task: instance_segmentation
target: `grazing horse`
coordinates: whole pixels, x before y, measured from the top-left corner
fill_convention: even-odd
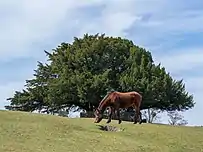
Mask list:
[[[140,125],[142,122],[141,114],[140,110],[140,106],[142,101],[142,97],[139,93],[134,91],[130,92],[123,92],[111,91],[113,92],[109,92],[102,100],[99,104],[98,108],[96,109],[94,113],[95,117],[95,123],[99,123],[103,118],[103,113],[107,107],[110,107],[110,111],[108,116],[108,120],[107,123],[109,123],[111,122],[112,114],[116,109],[117,113],[118,121],[119,125],[121,123],[120,112],[120,108],[125,108],[132,107],[135,109],[134,124],[135,124],[139,121]]]

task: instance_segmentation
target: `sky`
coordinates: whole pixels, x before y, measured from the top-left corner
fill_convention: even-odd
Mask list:
[[[155,63],[161,63],[172,76],[176,80],[183,79],[187,90],[191,94],[193,94],[196,104],[194,108],[183,113],[186,120],[188,120],[189,125],[203,125],[203,119],[199,119],[203,112],[203,103],[201,99],[201,92],[203,92],[203,70],[199,70],[203,67],[203,0],[190,1],[180,0],[96,0],[20,0],[16,1],[10,0],[0,0],[0,58],[0,109],[4,109],[4,107],[7,103],[6,98],[13,96],[15,90],[21,90],[25,84],[25,80],[32,78],[35,69],[38,61],[46,62],[46,58],[44,50],[50,51],[58,46],[61,42],[72,42],[74,37],[81,37],[86,33],[93,34],[100,33],[104,33],[109,36],[119,36],[132,40],[135,44],[145,48],[151,52]]]

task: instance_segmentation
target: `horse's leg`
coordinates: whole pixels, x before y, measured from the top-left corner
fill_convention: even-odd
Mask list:
[[[140,122],[141,121],[140,118],[140,110],[137,105],[133,105],[133,107],[135,110],[134,120],[134,124],[135,124],[139,121]]]
[[[140,125],[142,123],[141,120],[142,122],[140,109],[138,106],[135,106],[136,112],[136,119],[137,117],[136,124],[138,121]]]
[[[142,114],[143,113],[139,112],[140,118],[139,124],[143,123],[142,122]]]
[[[118,123],[119,124],[122,122],[120,116],[120,111],[118,107],[117,111]]]
[[[114,101],[115,104],[114,105],[116,112],[118,121],[118,125],[119,124],[122,122],[120,116],[120,103],[119,105],[120,97],[119,96],[115,96]]]
[[[110,111],[109,112],[108,119],[106,123],[110,123],[112,118],[113,111],[114,111],[113,107],[110,107],[109,109]]]

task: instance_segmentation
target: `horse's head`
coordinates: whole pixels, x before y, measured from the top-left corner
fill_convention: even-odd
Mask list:
[[[95,119],[96,120],[93,122],[98,123],[103,119],[103,113],[105,108],[107,107],[106,104],[108,100],[108,97],[110,93],[108,93],[102,100],[99,104],[98,108],[94,111]]]
[[[97,108],[94,113],[95,117],[95,119],[94,123],[99,123],[103,118],[102,112]]]

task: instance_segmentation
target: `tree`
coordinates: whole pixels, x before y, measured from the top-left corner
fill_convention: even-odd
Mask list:
[[[152,108],[148,108],[150,109],[144,110],[143,115],[146,119],[148,123],[153,123],[155,121],[159,120],[160,118],[159,114],[161,113],[161,110],[157,109],[159,110]]]
[[[13,110],[29,111],[31,112],[37,110],[40,112],[42,111],[40,110],[46,109],[46,110],[42,112],[51,112],[48,110],[51,106],[51,104],[47,101],[48,85],[48,81],[50,74],[50,68],[47,64],[45,65],[44,65],[40,62],[39,61],[37,66],[38,66],[37,70],[34,70],[34,78],[30,80],[26,80],[26,84],[25,87],[26,87],[22,92],[18,91],[16,91],[13,98],[9,98],[6,100],[8,100],[12,103],[8,106],[6,106],[6,109]]]
[[[188,124],[187,120],[184,120],[184,117],[176,111],[170,111],[169,113],[168,111],[169,120],[169,124],[172,125],[187,125]]]
[[[94,107],[98,106],[100,101],[110,90],[123,91],[137,91],[141,93],[143,97],[143,101],[140,109],[147,109],[152,108],[169,111],[177,110],[181,111],[191,109],[194,105],[193,96],[186,92],[185,87],[182,80],[175,80],[164,70],[166,69],[159,64],[155,65],[150,52],[133,44],[132,41],[118,37],[108,37],[103,34],[90,35],[85,34],[83,38],[74,38],[73,44],[66,43],[62,43],[50,53],[46,51],[45,52],[48,57],[49,65],[40,65],[37,70],[38,72],[33,80],[27,81],[28,85],[31,82],[37,82],[27,86],[28,93],[33,95],[34,99],[43,103],[42,105],[51,110],[56,112],[65,107],[78,107],[81,109],[88,111],[92,111]],[[34,88],[39,92],[32,93]],[[15,105],[14,99],[10,104]],[[42,86],[37,83],[43,83]],[[21,102],[25,102],[23,99]]]

